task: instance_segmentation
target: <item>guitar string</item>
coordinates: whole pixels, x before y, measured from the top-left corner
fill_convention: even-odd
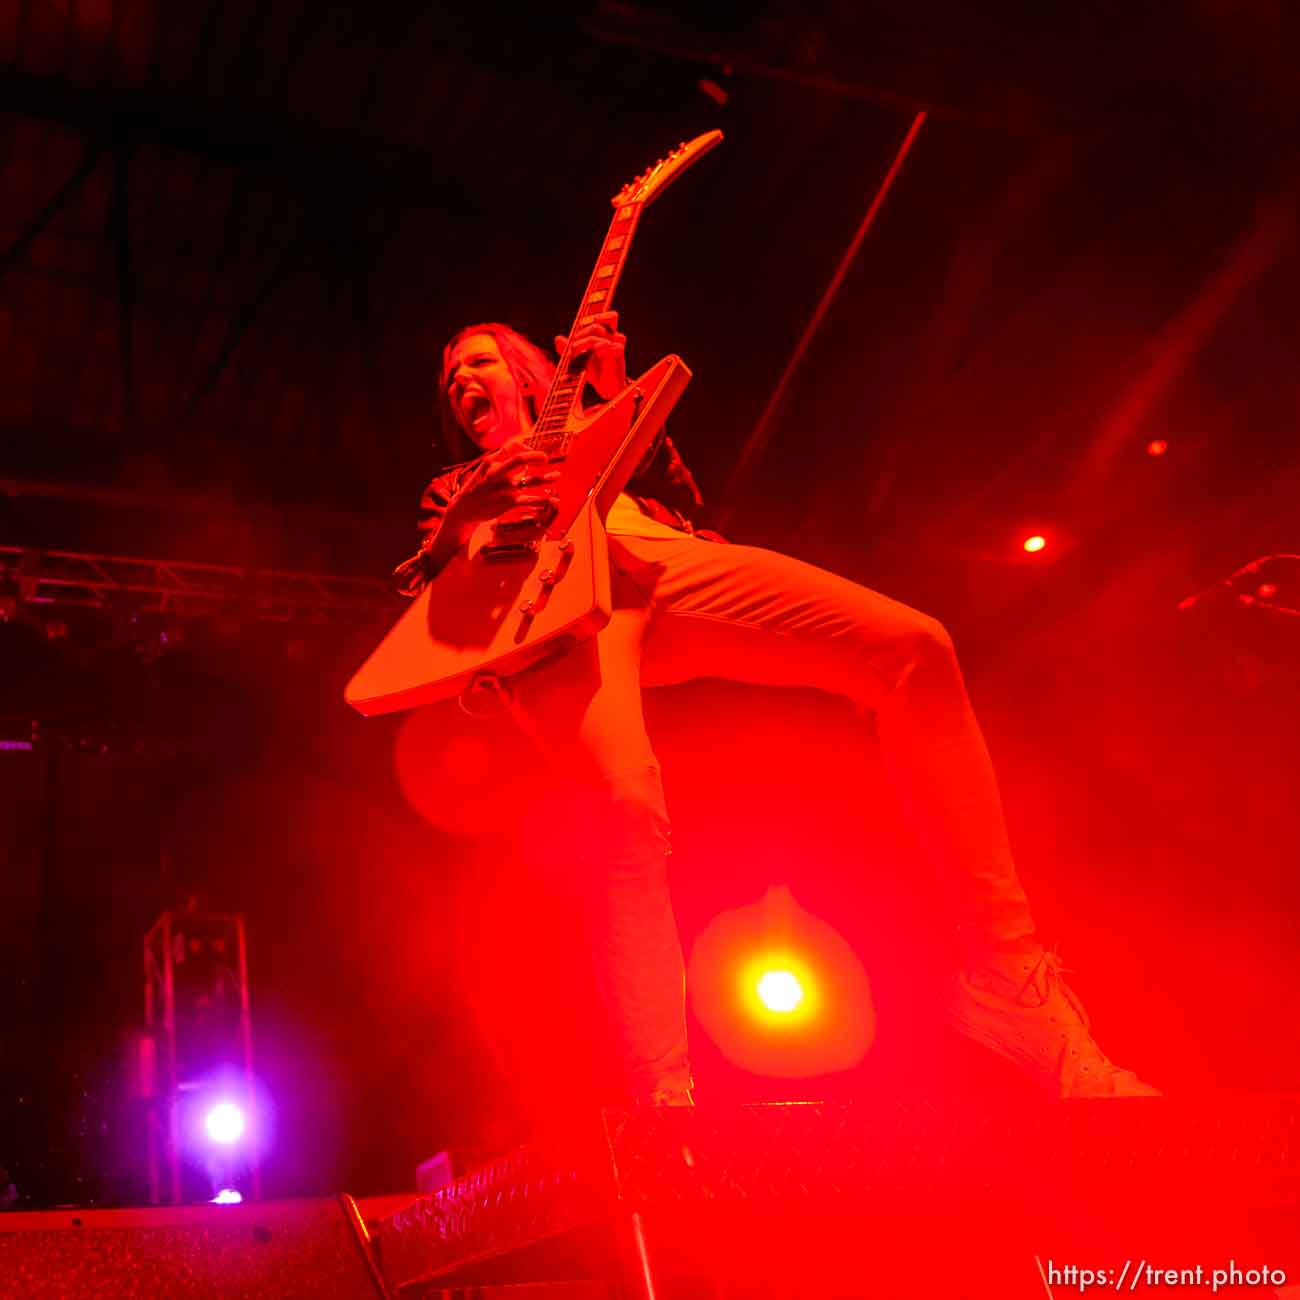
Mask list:
[[[539,413],[535,428],[527,443],[530,447],[538,448],[557,440],[562,451],[571,434],[566,427],[580,383],[568,370],[573,357],[568,340],[557,365],[555,378]],[[632,210],[621,231],[623,242],[617,251],[619,255],[606,285],[601,305],[606,311],[610,307],[626,261],[644,202],[643,196],[617,206],[581,300],[580,306],[568,336],[569,340],[590,305],[590,296],[595,290],[599,272],[604,267],[609,244],[621,219],[620,214],[628,208]],[[635,187],[642,190],[652,176],[683,151],[680,147],[657,161],[626,188]],[[559,396],[567,384],[570,390],[562,400]],[[561,414],[559,409],[563,404],[566,408]],[[557,448],[546,448],[552,454]]]
[[[566,347],[557,365],[555,378],[539,413],[534,432],[529,441],[529,446],[542,448],[551,453],[561,450],[570,435],[566,429],[572,403],[580,386],[577,377],[571,374],[572,349],[566,340]],[[612,302],[639,218],[640,202],[625,204],[617,209],[602,243],[594,268],[583,293],[578,311],[568,336],[570,340],[590,305],[589,298],[595,290],[599,271],[606,263],[609,244],[619,224],[624,241],[619,250],[614,272],[609,278],[601,305],[607,310]],[[618,214],[629,206],[634,207],[632,216],[622,222]]]

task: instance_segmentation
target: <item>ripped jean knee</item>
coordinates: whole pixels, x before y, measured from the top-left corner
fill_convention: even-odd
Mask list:
[[[645,873],[653,875],[666,874],[665,858],[671,854],[671,831],[658,764],[650,764],[615,773],[605,774],[591,794],[591,801],[584,813],[582,857],[591,866],[604,868],[614,875]]]

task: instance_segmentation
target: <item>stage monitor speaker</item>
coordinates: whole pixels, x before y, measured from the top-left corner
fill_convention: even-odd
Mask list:
[[[272,1201],[256,1203],[111,1210],[62,1210],[0,1214],[0,1296],[24,1300],[177,1300],[296,1297],[318,1300],[370,1300],[387,1295],[372,1262],[365,1229],[352,1199],[344,1196],[334,1199]]]

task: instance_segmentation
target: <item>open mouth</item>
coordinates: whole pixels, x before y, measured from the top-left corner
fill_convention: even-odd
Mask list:
[[[492,414],[492,405],[485,395],[480,392],[468,393],[462,400],[461,405],[462,415],[468,426],[475,431],[479,431],[490,422]]]

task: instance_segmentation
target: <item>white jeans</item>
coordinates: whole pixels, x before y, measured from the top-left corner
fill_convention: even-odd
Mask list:
[[[636,1097],[670,1097],[689,1088],[682,954],[667,884],[669,821],[658,764],[644,725],[641,689],[711,676],[756,684],[814,687],[847,697],[875,717],[880,749],[903,812],[919,841],[958,884],[971,927],[991,943],[1030,934],[1034,924],[1010,854],[993,769],[947,633],[938,622],[861,586],[779,553],[676,534],[660,536],[610,535],[615,607],[610,623],[588,643],[515,679],[520,702],[550,746],[579,777],[584,787],[580,856],[589,873],[591,943],[598,978],[618,1034],[629,1083]]]

